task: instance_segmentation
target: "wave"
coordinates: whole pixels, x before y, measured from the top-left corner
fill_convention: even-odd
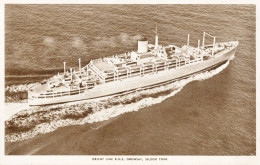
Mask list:
[[[31,84],[18,85],[14,85],[8,86],[5,88],[5,92],[14,92],[12,93],[18,92],[22,92],[26,91],[33,86],[37,84],[40,84],[38,83],[29,83]]]
[[[209,78],[219,73],[229,65],[229,61],[219,67],[213,70],[193,75],[185,79],[166,85],[133,93],[128,94],[121,96],[110,97],[88,101],[83,101],[79,103],[59,105],[48,106],[44,107],[36,107],[21,111],[5,122],[6,128],[15,129],[13,128],[18,128],[18,132],[13,132],[5,134],[5,142],[13,142],[20,141],[31,138],[39,134],[43,134],[54,131],[58,128],[73,125],[81,125],[87,123],[91,123],[98,122],[110,119],[122,114],[130,112],[137,111],[143,108],[148,107],[160,103],[166,99],[171,97],[182,90],[183,87],[190,82],[195,81],[201,81]]]

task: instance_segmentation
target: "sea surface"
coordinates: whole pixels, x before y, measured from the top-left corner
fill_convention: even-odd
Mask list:
[[[41,81],[63,71],[63,61],[67,61],[67,67],[78,67],[78,58],[81,58],[82,65],[86,65],[91,59],[123,53],[137,49],[137,40],[142,37],[146,37],[150,43],[154,43],[154,30],[157,25],[159,36],[159,44],[173,44],[179,46],[186,44],[187,34],[190,34],[190,45],[197,46],[197,39],[202,40],[202,33],[205,31],[217,37],[216,42],[239,40],[240,43],[236,51],[235,58],[214,71],[205,73],[171,85],[125,96],[72,105],[27,109],[6,122],[6,127],[11,128],[12,124],[18,127],[22,125],[24,129],[6,129],[6,154],[51,154],[122,155],[256,155],[256,149],[256,20],[255,5],[5,5],[5,86],[30,84]],[[206,37],[206,44],[210,44],[212,40]],[[86,116],[86,110],[92,116]],[[30,122],[35,124],[27,127]],[[72,113],[74,117],[67,117]]]

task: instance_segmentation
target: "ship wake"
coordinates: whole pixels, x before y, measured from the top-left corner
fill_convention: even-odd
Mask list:
[[[5,121],[5,133],[6,131],[5,140],[7,142],[13,142],[20,141],[31,138],[39,134],[43,134],[54,131],[58,128],[73,125],[81,125],[87,123],[91,123],[98,122],[110,119],[122,114],[130,112],[137,111],[143,108],[148,107],[160,103],[166,99],[173,96],[180,91],[181,91],[184,86],[190,82],[195,81],[199,81],[207,79],[217,74],[227,67],[229,63],[229,61],[214,70],[208,71],[191,76],[186,79],[180,80],[170,84],[150,89],[139,91],[121,96],[109,97],[106,98],[80,102],[72,104],[57,105],[40,107],[35,107],[24,110],[19,112],[11,117],[9,120]]]

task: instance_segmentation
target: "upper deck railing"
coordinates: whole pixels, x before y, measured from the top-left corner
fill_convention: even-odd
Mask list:
[[[65,91],[59,92],[50,92],[41,94],[36,96],[37,95],[32,95],[29,91],[28,93],[28,97],[29,99],[40,98],[53,98],[67,96],[82,94],[86,91],[85,90],[93,88],[95,86],[90,86],[81,88],[78,89]]]

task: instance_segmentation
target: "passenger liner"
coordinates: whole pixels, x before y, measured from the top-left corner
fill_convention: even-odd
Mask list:
[[[59,73],[48,80],[32,87],[28,91],[28,101],[29,105],[45,105],[70,102],[98,98],[108,96],[121,95],[127,93],[154,87],[174,82],[174,81],[186,78],[194,74],[214,68],[223,64],[234,56],[236,48],[240,42],[235,41],[216,43],[216,37],[204,32],[203,35],[202,45],[200,47],[200,39],[196,48],[189,45],[189,35],[188,33],[187,45],[182,46],[181,48],[171,44],[172,45],[165,46],[159,45],[158,40],[157,28],[156,27],[155,44],[149,44],[147,39],[143,38],[138,41],[138,50],[117,55],[92,60],[85,66],[81,68],[81,61],[79,58],[79,67],[77,70],[71,69],[67,70],[66,65],[64,61],[64,73]],[[213,38],[213,44],[209,45],[204,45],[206,36]]]

